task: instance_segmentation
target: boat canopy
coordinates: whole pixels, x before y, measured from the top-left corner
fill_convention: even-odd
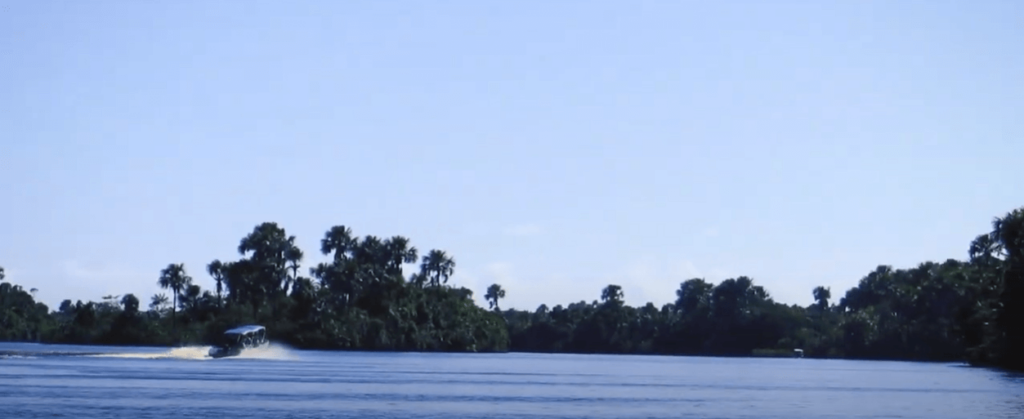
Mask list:
[[[246,325],[231,329],[224,332],[225,335],[242,335],[250,333],[254,333],[259,332],[264,330],[264,326],[254,325]]]

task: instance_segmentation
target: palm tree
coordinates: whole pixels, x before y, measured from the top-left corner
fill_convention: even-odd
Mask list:
[[[187,275],[183,264],[174,264],[172,263],[162,270],[157,284],[162,288],[167,289],[171,289],[173,293],[172,318],[172,330],[176,330],[176,312],[178,296],[182,290],[191,285],[192,278]]]
[[[500,311],[499,304],[499,299],[504,298],[505,296],[505,292],[499,284],[493,284],[489,286],[485,295],[485,299],[489,301],[490,307],[496,311]]]
[[[997,244],[996,248],[1004,259],[1004,267],[1002,271],[1002,289],[999,296],[1001,307],[997,310],[996,323],[1003,335],[1004,345],[1003,361],[1006,366],[1016,369],[1024,369],[1024,358],[1019,355],[1024,352],[1024,307],[1020,303],[1024,298],[1024,207],[1008,212],[1004,217],[995,219],[992,224],[992,241]]]
[[[276,317],[276,312],[279,307],[278,301],[287,295],[287,289],[291,286],[292,279],[288,273],[289,269],[286,254],[291,253],[290,249],[295,248],[295,236],[289,236],[285,230],[276,223],[272,222],[263,222],[255,227],[247,236],[240,240],[237,251],[244,256],[248,256],[248,260],[252,265],[251,288],[247,290],[253,301],[270,305],[272,316]],[[254,303],[254,317],[258,312],[258,308]]]
[[[247,236],[240,240],[238,250],[239,254],[244,255],[252,251],[252,259],[258,261],[269,263],[274,263],[283,258],[283,252],[289,239],[284,229],[277,224],[272,222],[265,222],[256,226]]]
[[[1024,207],[1014,210],[1008,213],[1003,217],[994,219],[992,223],[992,231],[990,234],[992,241],[998,245],[997,248],[1004,257],[1007,262],[1014,262],[1019,263],[1024,262]]]
[[[334,226],[327,232],[321,242],[321,250],[322,254],[327,255],[334,253],[333,257],[335,261],[339,261],[348,257],[350,252],[356,247],[356,241],[350,228],[343,226]]]
[[[388,274],[401,274],[402,268],[402,264],[409,263],[415,263],[418,258],[418,251],[415,247],[410,245],[409,239],[402,236],[395,236],[385,241],[384,245],[387,250],[389,259],[387,265]]]
[[[454,259],[450,257],[443,251],[434,249],[430,251],[427,255],[423,257],[421,265],[421,274],[425,275],[429,280],[430,284],[435,287],[447,282],[448,278],[453,274],[455,265]]]
[[[129,316],[135,316],[138,312],[140,302],[134,295],[129,293],[125,295],[121,298],[121,304],[124,308],[124,313]]]
[[[223,263],[218,260],[213,260],[207,267],[207,272],[213,277],[216,282],[216,289],[217,295],[218,307],[222,307],[222,301],[221,297],[222,293],[224,277],[223,276],[223,270],[224,266]]]
[[[831,297],[830,292],[830,288],[819,286],[813,289],[813,296],[820,310],[823,311],[828,308],[828,301]]]
[[[150,309],[155,311],[159,314],[162,315],[161,311],[164,306],[168,303],[168,299],[165,294],[161,293],[160,294],[156,294],[152,296],[150,305]],[[69,300],[66,302],[70,302]]]
[[[289,237],[287,247],[284,252],[284,257],[288,265],[287,266],[292,272],[292,276],[290,279],[286,279],[285,290],[289,289],[292,284],[298,279],[297,272],[300,267],[300,263],[304,256],[303,251],[294,244],[294,236]]]
[[[969,248],[969,256],[972,261],[976,261],[989,262],[993,259],[997,259],[996,255],[1001,254],[1001,248],[994,234],[990,233],[986,233],[978,236],[973,240]]]
[[[601,299],[606,302],[612,301],[610,302],[618,303],[622,301],[624,294],[620,286],[612,284],[607,286],[603,289]]]
[[[347,297],[353,292],[354,288],[353,278],[348,273],[352,256],[358,245],[358,240],[354,239],[351,229],[342,225],[338,225],[329,229],[321,240],[320,252],[324,255],[332,255],[332,261],[328,263],[321,263],[314,267],[310,268],[310,275],[319,279],[321,287],[343,294]]]
[[[201,303],[202,291],[199,285],[191,284],[184,289],[181,298],[181,303],[184,312],[194,315],[200,304]]]

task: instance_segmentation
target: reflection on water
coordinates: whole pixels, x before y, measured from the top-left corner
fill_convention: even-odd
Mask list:
[[[0,343],[0,417],[164,418],[225,416],[257,418],[366,418],[708,418],[1017,418],[1024,417],[1024,381],[1021,376],[948,364],[797,359],[741,359],[635,356],[513,354],[427,354],[300,351],[275,344],[234,357],[213,360],[206,355],[209,347],[159,348],[130,348]]]

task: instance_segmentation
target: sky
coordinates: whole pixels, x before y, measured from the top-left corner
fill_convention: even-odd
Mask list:
[[[214,287],[204,267],[212,260],[237,260],[237,242],[262,221],[277,222],[305,249],[307,267],[324,260],[318,242],[331,226],[346,225],[357,235],[407,236],[419,250],[444,249],[457,261],[451,284],[468,287],[482,306],[487,285],[498,282],[508,291],[502,308],[525,309],[599,299],[603,286],[619,284],[629,305],[671,303],[682,280],[698,277],[714,282],[746,274],[781,303],[808,305],[815,285],[829,286],[836,300],[879,264],[908,269],[922,262],[966,258],[969,241],[990,229],[992,219],[1024,204],[1024,117],[1024,3],[1012,1],[798,1],[668,2],[664,1],[384,2],[303,1],[35,2],[0,0],[0,261],[10,282],[38,290],[37,297],[54,309],[65,299],[98,301],[105,295],[135,294],[145,301],[156,292],[160,269],[181,262],[198,285]]]

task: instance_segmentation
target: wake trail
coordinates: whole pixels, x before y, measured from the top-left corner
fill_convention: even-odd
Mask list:
[[[216,359],[209,356],[210,346],[189,346],[185,347],[172,348],[165,352],[157,353],[117,353],[91,354],[85,356],[112,358],[149,359],[171,359],[208,361]],[[259,348],[245,350],[239,355],[220,359],[259,359],[289,361],[298,360],[296,354],[289,348],[282,344],[272,343],[267,346]]]
[[[191,346],[187,347],[182,347],[174,348],[162,353],[116,353],[98,354],[88,355],[93,357],[116,358],[151,359],[174,359],[197,360],[206,360],[213,359],[208,356],[209,346]]]
[[[276,343],[270,343],[269,345],[259,348],[246,350],[234,358],[249,359],[260,359],[275,360],[292,361],[299,359],[293,350],[285,345]]]

